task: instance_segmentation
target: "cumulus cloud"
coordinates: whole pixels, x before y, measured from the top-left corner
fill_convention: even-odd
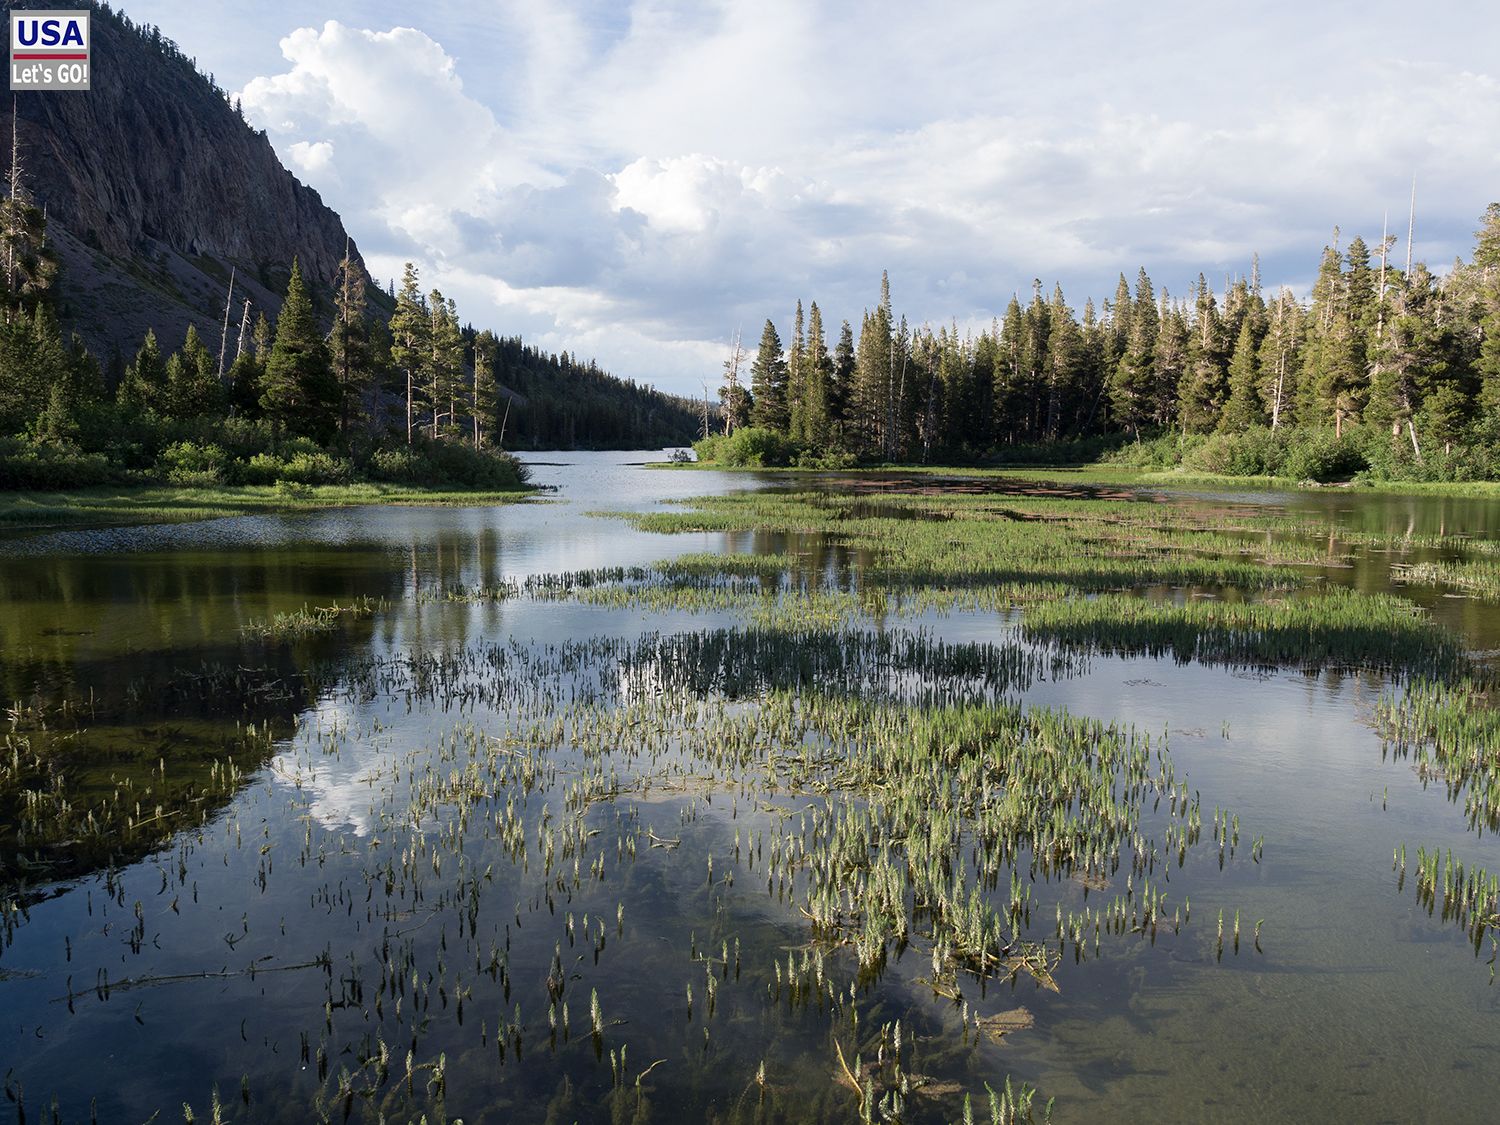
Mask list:
[[[1494,9],[1476,7],[1461,43],[1426,25],[1394,44],[1381,34],[1381,2],[1356,22],[1276,2],[1253,18],[1183,21],[1178,12],[1091,5],[1089,17],[955,2],[923,11],[884,5],[847,10],[785,1],[704,5],[638,0],[623,8],[580,1],[544,6],[506,0],[473,24],[457,25],[439,8],[426,28],[361,29],[333,21],[283,38],[284,68],[244,84],[243,105],[297,171],[343,214],[380,276],[396,276],[408,256],[461,305],[466,318],[588,355],[621,373],[694,394],[730,334],[770,315],[784,322],[796,298],[817,299],[834,324],[874,302],[881,268],[891,270],[898,306],[912,318],[984,323],[1034,277],[1063,283],[1073,303],[1112,293],[1115,274],[1143,265],[1176,292],[1203,270],[1217,280],[1261,254],[1268,283],[1307,277],[1334,223],[1377,237],[1383,209],[1402,210],[1411,172],[1419,172],[1419,254],[1441,263],[1466,250],[1474,219],[1500,180],[1500,102],[1481,30],[1500,24]]]

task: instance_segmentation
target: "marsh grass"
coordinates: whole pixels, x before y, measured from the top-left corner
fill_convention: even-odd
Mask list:
[[[1264,601],[1193,600],[1179,603],[1115,594],[1042,603],[1026,608],[1022,630],[1031,639],[1081,651],[1173,657],[1176,661],[1307,669],[1358,668],[1427,675],[1454,673],[1466,667],[1462,646],[1450,632],[1433,623],[1416,605],[1394,596],[1361,594],[1335,588],[1323,593]]]
[[[288,644],[334,633],[351,623],[369,619],[386,606],[384,600],[363,596],[341,606],[336,602],[326,606],[304,606],[297,610],[276,614],[270,619],[251,622],[242,628],[242,637],[267,643]]]

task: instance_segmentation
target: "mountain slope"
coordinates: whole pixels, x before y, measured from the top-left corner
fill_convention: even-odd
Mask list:
[[[266,136],[250,128],[214,84],[157,29],[142,27],[103,6],[91,5],[92,89],[86,93],[22,92],[14,96],[21,160],[27,186],[46,213],[64,273],[61,308],[65,324],[77,330],[104,361],[133,352],[148,326],[173,347],[193,321],[207,339],[218,339],[231,267],[237,274],[233,321],[237,326],[242,296],[274,314],[294,254],[313,285],[330,284],[348,238],[339,216],[282,166]],[[5,105],[0,125],[9,141],[11,105]],[[56,5],[6,3],[5,10]]]

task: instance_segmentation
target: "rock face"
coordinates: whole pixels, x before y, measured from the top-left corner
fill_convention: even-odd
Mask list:
[[[14,99],[24,180],[38,203],[47,207],[48,227],[62,261],[61,306],[65,324],[79,331],[103,360],[133,353],[147,327],[154,327],[164,346],[176,347],[189,323],[196,323],[207,341],[220,337],[230,270],[237,272],[229,339],[232,348],[246,296],[256,308],[274,315],[293,256],[315,287],[330,286],[348,239],[339,216],[282,166],[266,136],[250,127],[216,87],[166,38],[96,4],[91,7],[91,90],[87,92],[21,92]],[[4,142],[10,141],[11,105],[0,116]],[[51,6],[3,2],[7,15],[11,7]]]

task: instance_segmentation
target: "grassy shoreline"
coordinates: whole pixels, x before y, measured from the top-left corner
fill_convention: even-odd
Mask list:
[[[1268,476],[1238,476],[1179,470],[1145,470],[1098,464],[1075,466],[1023,465],[980,466],[883,463],[845,469],[733,466],[712,462],[647,462],[645,467],[655,469],[757,473],[769,472],[808,475],[902,473],[918,475],[979,478],[1001,478],[1144,487],[1226,487],[1244,490],[1303,492],[1316,494],[1373,493],[1401,495],[1436,495],[1460,498],[1500,499],[1500,481],[1434,482],[1400,481],[1361,481],[1321,484]]]
[[[235,486],[189,487],[158,485],[104,486],[69,490],[0,492],[0,531],[86,526],[122,526],[231,517],[250,514],[369,505],[474,506],[523,501],[537,495],[536,489],[498,490],[469,490],[370,483],[306,486],[291,489],[277,486]]]

